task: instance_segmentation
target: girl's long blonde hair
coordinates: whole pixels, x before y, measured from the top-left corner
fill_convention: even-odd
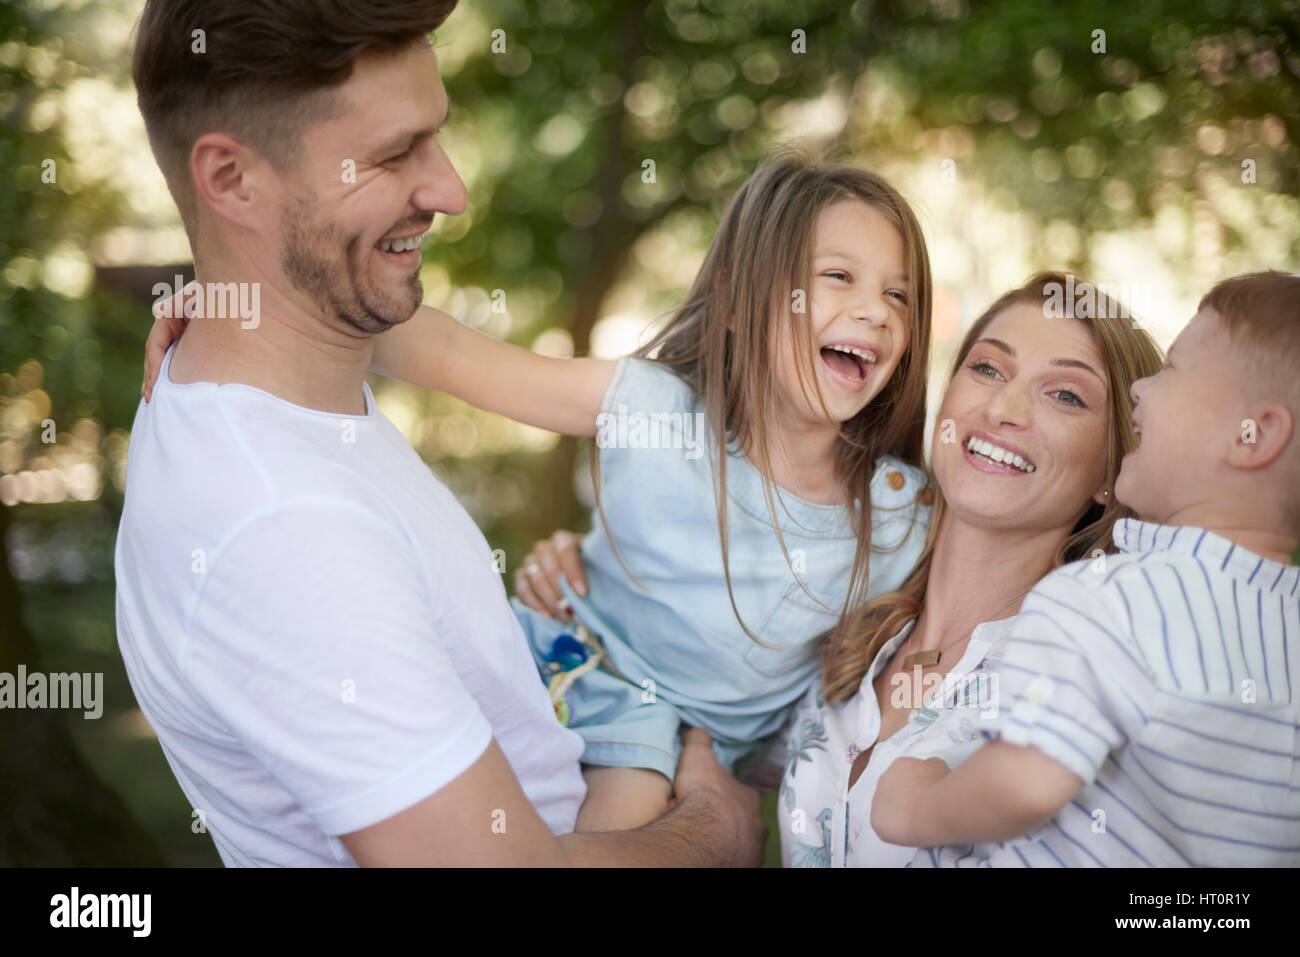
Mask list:
[[[1107,487],[1113,488],[1122,458],[1136,446],[1130,424],[1133,404],[1130,391],[1133,381],[1156,374],[1163,365],[1163,352],[1147,331],[1137,326],[1124,307],[1083,279],[1058,272],[1042,272],[1023,285],[1002,295],[973,323],[957,350],[947,381],[951,381],[986,328],[1004,310],[1019,303],[1044,306],[1054,296],[1065,305],[1065,316],[1087,322],[1101,353],[1108,380],[1110,427],[1108,431]],[[856,694],[879,648],[919,614],[924,602],[936,537],[946,507],[941,491],[932,480],[934,505],[928,540],[917,565],[898,591],[878,597],[855,610],[846,626],[833,633],[823,647],[822,676],[825,700],[835,704]],[[1091,555],[1097,549],[1113,551],[1112,528],[1118,519],[1135,515],[1111,496],[1105,507],[1093,502],[1055,553],[1053,568]],[[1062,291],[1070,289],[1086,292],[1073,303],[1059,299]]]
[[[908,284],[907,347],[887,383],[865,409],[840,426],[835,472],[856,509],[850,511],[858,542],[842,616],[865,599],[871,543],[870,485],[877,459],[886,452],[920,467],[923,459],[926,388],[932,298],[930,264],[920,225],[905,199],[881,177],[860,168],[822,163],[803,153],[786,148],[765,161],[733,197],[686,299],[665,325],[636,355],[661,363],[689,384],[701,401],[712,429],[715,494],[724,573],[733,610],[746,634],[757,641],[736,606],[729,568],[726,478],[729,443],[748,451],[763,480],[764,495],[781,548],[790,562],[774,504],[769,423],[775,420],[779,397],[774,372],[781,334],[788,335],[798,355],[802,388],[810,381],[819,398],[810,323],[794,321],[795,292],[810,290],[813,237],[819,214],[831,203],[857,199],[881,214],[899,230],[905,249]],[[593,474],[599,489],[598,455],[592,454]]]

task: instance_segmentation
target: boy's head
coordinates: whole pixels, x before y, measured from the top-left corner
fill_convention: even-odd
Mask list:
[[[1141,432],[1139,448],[1126,456],[1115,486],[1116,496],[1146,520],[1167,524],[1220,525],[1233,522],[1261,522],[1300,540],[1300,368],[1300,276],[1268,272],[1235,277],[1216,284],[1201,301],[1197,312],[1172,345],[1161,373],[1135,382],[1133,425]]]
[[[151,147],[178,206],[200,268],[209,260],[231,270],[254,271],[311,303],[330,323],[351,334],[378,332],[409,317],[419,303],[419,253],[394,250],[390,243],[423,234],[438,211],[456,213],[464,209],[464,186],[434,137],[449,108],[428,36],[454,10],[455,0],[148,0],[139,27],[132,72]]]

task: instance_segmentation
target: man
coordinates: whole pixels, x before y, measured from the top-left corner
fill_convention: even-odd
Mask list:
[[[152,399],[135,417],[116,560],[119,641],[133,689],[181,785],[228,865],[609,864],[757,864],[763,836],[756,795],[721,770],[703,733],[688,739],[676,784],[677,808],[635,833],[572,834],[585,789],[579,772],[580,738],[557,723],[480,531],[375,405],[364,380],[375,335],[409,318],[420,303],[419,252],[401,248],[427,231],[437,213],[464,211],[466,190],[435,137],[449,110],[428,35],[450,14],[456,0],[279,0],[149,0],[140,24],[133,72],[151,145],[186,224],[200,286],[229,293],[206,302],[254,304],[257,314],[195,320],[163,365]]]

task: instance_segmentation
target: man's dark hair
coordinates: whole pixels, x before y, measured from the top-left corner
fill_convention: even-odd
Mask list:
[[[196,240],[197,202],[189,172],[189,154],[199,136],[213,129],[225,132],[262,155],[279,170],[292,169],[304,128],[334,114],[334,89],[349,79],[355,59],[372,50],[397,52],[436,30],[453,10],[458,0],[148,0],[139,23],[133,63],[133,78],[151,147],[185,224],[192,246]]]

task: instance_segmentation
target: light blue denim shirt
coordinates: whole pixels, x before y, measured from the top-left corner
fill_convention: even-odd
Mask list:
[[[609,535],[596,515],[581,550],[589,586],[586,600],[564,587],[579,619],[601,635],[613,665],[635,686],[651,680],[654,694],[673,705],[687,723],[707,728],[724,751],[740,754],[780,728],[787,709],[808,689],[819,667],[820,636],[837,622],[846,597],[857,541],[847,508],[807,503],[773,486],[776,514],[791,560],[787,561],[774,530],[758,470],[734,447],[727,461],[729,568],[736,608],[759,642],[744,633],[729,599],[718,526],[710,435],[703,408],[691,387],[663,366],[647,359],[621,359],[603,402],[597,439],[601,466],[601,499]],[[920,469],[889,456],[879,459],[871,483],[872,531],[869,596],[897,590],[915,564],[924,545],[932,509],[917,500],[926,480]]]

